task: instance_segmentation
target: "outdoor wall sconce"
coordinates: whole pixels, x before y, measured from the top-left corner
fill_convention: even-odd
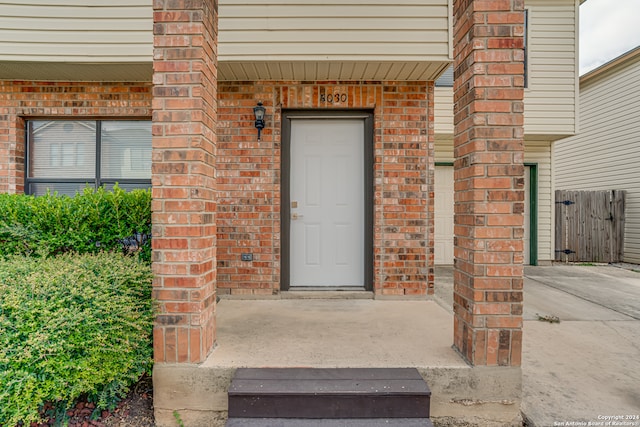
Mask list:
[[[266,109],[263,106],[262,102],[258,102],[256,107],[253,108],[254,113],[255,117],[255,127],[258,131],[258,141],[260,141],[261,131],[265,126],[265,120],[264,122],[265,113]]]

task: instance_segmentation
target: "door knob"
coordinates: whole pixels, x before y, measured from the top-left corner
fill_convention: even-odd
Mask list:
[[[297,213],[293,213],[291,216],[292,221],[293,220],[296,220],[301,218],[304,216],[302,215]]]

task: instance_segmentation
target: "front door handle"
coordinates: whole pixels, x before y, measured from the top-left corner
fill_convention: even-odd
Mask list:
[[[293,213],[291,216],[292,221],[293,220],[296,220],[301,218],[304,216],[302,215],[297,213]]]

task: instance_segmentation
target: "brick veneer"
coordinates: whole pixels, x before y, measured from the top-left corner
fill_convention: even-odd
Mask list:
[[[155,362],[199,363],[205,360],[215,343],[216,251],[216,190],[215,167],[216,163],[217,55],[217,2],[201,0],[154,0],[154,6],[153,147],[152,184],[153,200],[153,244],[154,298],[158,301],[159,309],[154,330]]]
[[[523,68],[524,0],[506,0],[486,1],[454,0],[455,83],[454,88],[455,135],[454,139],[455,169],[455,198],[454,345],[472,365],[494,365],[519,366],[521,362],[522,324],[524,173],[523,160]]]
[[[280,227],[281,117],[283,109],[357,109],[374,111],[374,176],[375,184],[374,211],[374,253],[374,289],[377,295],[413,296],[433,293],[433,84],[424,82],[260,82],[221,83],[219,89],[218,144],[218,282],[219,292],[231,294],[277,294],[280,290]],[[261,100],[267,109],[267,126],[258,142],[252,108]],[[251,252],[256,255],[252,263],[240,261],[240,252]],[[345,94],[339,103],[329,96],[336,93]]]
[[[154,0],[153,179],[155,297],[161,304],[154,335],[157,362],[202,362],[215,343],[215,301],[217,273],[223,291],[235,294],[270,294],[279,292],[280,268],[280,131],[282,109],[362,108],[374,112],[374,291],[379,295],[425,295],[433,291],[433,85],[425,82],[261,82],[225,83],[216,93],[216,2],[197,0]],[[456,252],[454,345],[475,365],[520,365],[522,331],[522,214],[524,207],[522,152],[523,86],[523,0],[456,0],[454,4],[456,81],[455,86]],[[47,82],[0,81],[0,191],[14,193],[24,191],[24,119],[67,117],[82,118],[150,117],[151,84],[139,83]],[[267,106],[268,122],[262,142],[256,142],[251,109],[259,99]],[[321,102],[321,94],[347,93],[347,102]],[[237,257],[247,247],[259,256],[248,266]],[[216,123],[218,96],[220,100],[220,123]],[[216,153],[216,128],[221,142]]]
[[[50,82],[10,81],[0,81],[0,193],[23,193],[25,176],[25,120],[32,118],[59,118],[63,119],[102,118],[116,119],[121,118],[151,118],[151,85],[147,83]]]

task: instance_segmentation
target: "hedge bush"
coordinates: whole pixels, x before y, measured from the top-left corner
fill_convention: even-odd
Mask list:
[[[26,425],[39,419],[39,411],[46,402],[53,402],[60,411],[66,410],[82,395],[97,403],[97,410],[113,409],[118,400],[125,396],[129,386],[135,383],[143,373],[149,373],[152,365],[152,326],[151,271],[149,265],[134,258],[115,253],[86,254],[82,255],[70,253],[44,259],[31,257],[12,256],[0,261],[0,426],[13,426],[21,421]]]
[[[37,197],[33,196],[0,194],[0,258],[13,254],[40,256],[49,256],[68,252],[87,253],[116,250],[137,253],[141,259],[150,262],[151,246],[150,240],[151,228],[151,196],[149,190],[135,190],[127,192],[117,186],[111,191],[107,191],[102,188],[95,190],[88,187],[82,192],[73,197],[50,194]]]

